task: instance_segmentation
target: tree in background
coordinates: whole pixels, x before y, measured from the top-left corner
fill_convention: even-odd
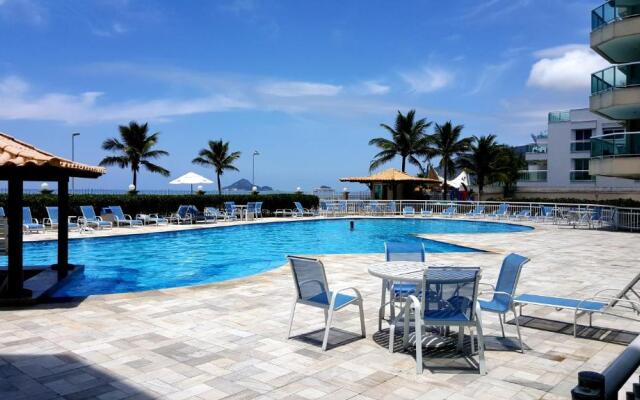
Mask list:
[[[449,177],[455,170],[455,159],[469,150],[471,141],[471,138],[460,138],[463,129],[463,125],[452,125],[451,120],[441,125],[435,124],[434,134],[428,138],[429,145],[431,150],[430,153],[435,156],[440,156],[440,161],[439,165],[443,172],[443,178],[444,198],[447,198],[448,187],[447,186],[447,181]]]
[[[370,140],[368,144],[378,147],[381,151],[374,156],[369,168],[370,172],[376,169],[380,166],[390,161],[397,156],[402,157],[402,164],[401,168],[402,172],[406,172],[406,162],[421,168],[421,164],[418,157],[425,157],[429,155],[428,138],[424,131],[432,124],[425,119],[415,120],[415,110],[411,110],[405,115],[398,111],[395,123],[393,128],[385,124],[379,124],[391,134],[391,139],[379,137]]]
[[[109,166],[116,165],[123,169],[130,167],[133,175],[132,183],[137,189],[137,176],[141,166],[150,172],[159,174],[163,176],[169,176],[170,172],[166,169],[148,160],[170,155],[167,151],[152,149],[157,145],[159,133],[159,131],[149,135],[148,122],[141,125],[134,121],[130,121],[129,125],[119,125],[120,138],[110,138],[104,141],[102,145],[102,149],[118,153],[118,155],[104,157],[100,163],[101,166]]]
[[[469,151],[458,158],[457,163],[459,167],[464,169],[475,176],[479,192],[479,196],[478,200],[482,200],[485,184],[490,184],[498,180],[500,176],[500,169],[498,163],[500,154],[504,150],[496,141],[496,135],[491,134],[486,136],[472,136]]]
[[[517,189],[517,182],[519,178],[520,171],[526,168],[526,162],[523,155],[519,153],[512,147],[504,145],[500,147],[500,149],[496,163],[498,171],[498,179],[503,185],[503,194],[506,199],[514,196]]]
[[[220,140],[208,142],[208,148],[201,149],[199,152],[199,156],[193,159],[191,163],[207,167],[211,167],[215,170],[217,178],[218,194],[222,194],[220,176],[227,170],[239,171],[233,164],[240,157],[241,152],[237,151],[233,152],[229,152],[229,142],[224,142],[221,138]]]

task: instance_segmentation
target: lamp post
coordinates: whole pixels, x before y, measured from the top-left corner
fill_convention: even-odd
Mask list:
[[[76,133],[72,133],[71,143],[72,145],[72,156],[71,160],[74,161],[75,161],[75,137],[80,135],[80,133],[74,132]],[[72,188],[71,193],[74,194],[75,188],[75,179],[73,176],[71,179],[72,184]]]
[[[260,153],[256,150],[254,150],[252,157],[252,186],[255,185],[255,156],[260,155]]]

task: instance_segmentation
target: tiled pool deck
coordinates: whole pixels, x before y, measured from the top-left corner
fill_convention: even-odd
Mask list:
[[[386,331],[377,332],[377,309],[380,299],[380,281],[367,273],[367,265],[382,260],[382,255],[320,256],[326,265],[329,282],[334,286],[356,285],[364,295],[367,339],[354,340],[336,331],[329,350],[322,354],[317,339],[323,326],[322,311],[299,306],[293,334],[316,333],[285,340],[293,286],[288,266],[256,276],[211,285],[118,295],[94,296],[77,303],[43,305],[27,309],[0,311],[0,399],[223,399],[432,399],[566,399],[576,382],[577,372],[586,369],[600,370],[622,351],[623,346],[609,341],[623,336],[616,329],[640,333],[640,323],[595,316],[593,325],[612,329],[585,331],[584,335],[603,339],[574,338],[569,334],[525,327],[521,330],[528,350],[524,355],[504,348],[496,315],[484,315],[485,334],[488,338],[487,376],[480,376],[461,358],[449,351],[426,352],[424,375],[416,375],[413,353],[388,353]],[[434,261],[483,266],[483,282],[495,282],[502,257],[511,251],[531,257],[522,274],[518,291],[578,297],[590,295],[603,288],[621,288],[639,271],[640,237],[636,234],[575,229],[535,223],[536,230],[520,233],[465,235],[431,235],[427,237],[486,250],[491,252],[429,255]],[[571,312],[530,307],[525,308],[525,314],[537,317],[527,323],[570,332]],[[334,327],[357,334],[359,327],[356,307],[336,313]],[[515,336],[514,326],[506,325],[507,336]]]

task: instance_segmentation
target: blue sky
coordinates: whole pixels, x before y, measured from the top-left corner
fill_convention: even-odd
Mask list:
[[[286,1],[264,0],[192,1],[77,0],[73,1],[0,0],[0,130],[69,158],[71,132],[81,132],[76,142],[76,160],[96,165],[106,153],[99,148],[105,138],[117,135],[117,125],[133,120],[149,122],[152,130],[161,132],[159,147],[172,154],[159,162],[177,176],[191,170],[212,177],[212,172],[189,163],[208,140],[222,138],[244,154],[237,164],[241,172],[223,175],[223,185],[242,177],[251,178],[251,154],[255,148],[262,154],[256,158],[256,183],[290,191],[299,186],[309,190],[324,183],[340,189],[339,176],[367,175],[369,161],[377,151],[366,144],[370,138],[385,135],[379,123],[392,123],[397,110],[417,109],[418,115],[432,121],[464,124],[466,135],[496,134],[501,142],[518,144],[526,142],[530,133],[545,129],[547,111],[588,106],[589,75],[605,63],[588,49],[590,12],[601,1],[579,0],[459,0],[448,2],[424,1]],[[127,188],[131,173],[112,167],[99,181],[78,180],[75,187]],[[143,172],[139,179],[139,189],[168,189],[167,178]]]

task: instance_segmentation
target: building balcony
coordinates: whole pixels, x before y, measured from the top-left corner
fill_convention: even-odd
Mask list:
[[[612,66],[592,74],[591,83],[590,110],[607,118],[618,120],[625,120],[640,119],[640,62],[631,63]]]
[[[591,159],[589,165],[589,173],[592,175],[598,175],[636,179],[640,179],[640,132],[625,132],[592,137],[591,140]]]
[[[518,180],[521,182],[547,182],[547,170],[524,170],[519,172],[519,176]]]
[[[570,111],[553,111],[548,113],[548,122],[552,123],[561,122],[569,122],[570,120]]]
[[[591,175],[590,171],[584,170],[575,170],[570,172],[570,181],[575,183],[586,182],[590,182],[596,179],[596,177]]]
[[[640,60],[640,0],[611,0],[592,10],[592,17],[591,48],[612,63],[625,63]]]
[[[570,149],[571,153],[584,152],[589,152],[591,149],[591,144],[590,140],[585,140],[587,141],[577,141],[571,142],[570,147]]]

